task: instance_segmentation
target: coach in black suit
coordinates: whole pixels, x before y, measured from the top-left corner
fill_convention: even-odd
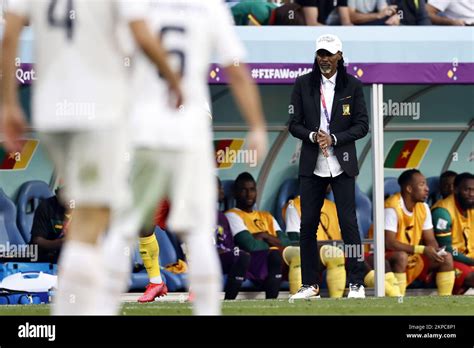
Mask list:
[[[345,246],[346,265],[350,286],[349,297],[365,297],[363,282],[364,271],[362,246],[358,228],[355,206],[355,176],[359,174],[355,141],[365,136],[368,131],[368,117],[361,82],[347,73],[344,65],[341,42],[335,35],[324,35],[317,39],[317,50],[312,72],[297,78],[291,97],[289,131],[295,137],[303,141],[299,166],[299,174],[301,201],[301,211],[300,244],[302,279],[303,286],[297,294],[293,295],[293,299],[319,297],[319,257],[315,232],[320,222],[320,214],[328,184],[332,185],[340,226]]]

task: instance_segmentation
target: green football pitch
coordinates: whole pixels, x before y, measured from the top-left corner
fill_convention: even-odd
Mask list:
[[[439,297],[435,296],[417,296],[415,297],[406,297],[402,299],[392,298],[375,298],[371,297],[364,299],[323,299],[308,301],[297,301],[291,304],[286,300],[240,300],[223,303],[223,315],[349,315],[470,315],[474,315],[474,297],[468,296]],[[156,302],[148,304],[141,304],[130,302],[124,303],[122,311],[123,315],[135,316],[146,315],[191,315],[191,304],[187,302],[182,303],[168,301]],[[0,315],[49,315],[49,305],[33,305],[19,306],[0,306]]]

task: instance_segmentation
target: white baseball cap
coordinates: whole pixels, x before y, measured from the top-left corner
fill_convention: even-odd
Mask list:
[[[331,34],[326,34],[321,36],[317,39],[316,46],[316,51],[323,49],[328,51],[332,54],[336,54],[339,51],[343,52],[342,51],[342,43],[340,39],[336,36]]]

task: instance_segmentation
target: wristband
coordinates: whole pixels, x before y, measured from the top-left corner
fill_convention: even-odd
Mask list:
[[[414,253],[417,254],[423,254],[424,252],[425,246],[423,245],[418,245],[414,246]]]

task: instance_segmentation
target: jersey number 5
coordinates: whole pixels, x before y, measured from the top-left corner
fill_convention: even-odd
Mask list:
[[[179,69],[178,73],[183,76],[185,70],[186,64],[186,56],[184,51],[180,49],[176,48],[168,48],[164,40],[166,40],[165,36],[172,33],[182,35],[186,35],[186,29],[182,27],[176,26],[164,26],[160,31],[159,37],[161,42],[166,49],[168,55],[173,56],[179,59]],[[160,77],[162,77],[161,75],[160,73]]]
[[[55,27],[62,28],[66,30],[67,39],[72,41],[73,35],[74,25],[73,21],[75,17],[73,6],[73,0],[66,0],[66,14],[64,18],[58,20],[55,16],[55,11],[58,1],[59,0],[51,0],[48,9],[48,22],[50,26]]]

